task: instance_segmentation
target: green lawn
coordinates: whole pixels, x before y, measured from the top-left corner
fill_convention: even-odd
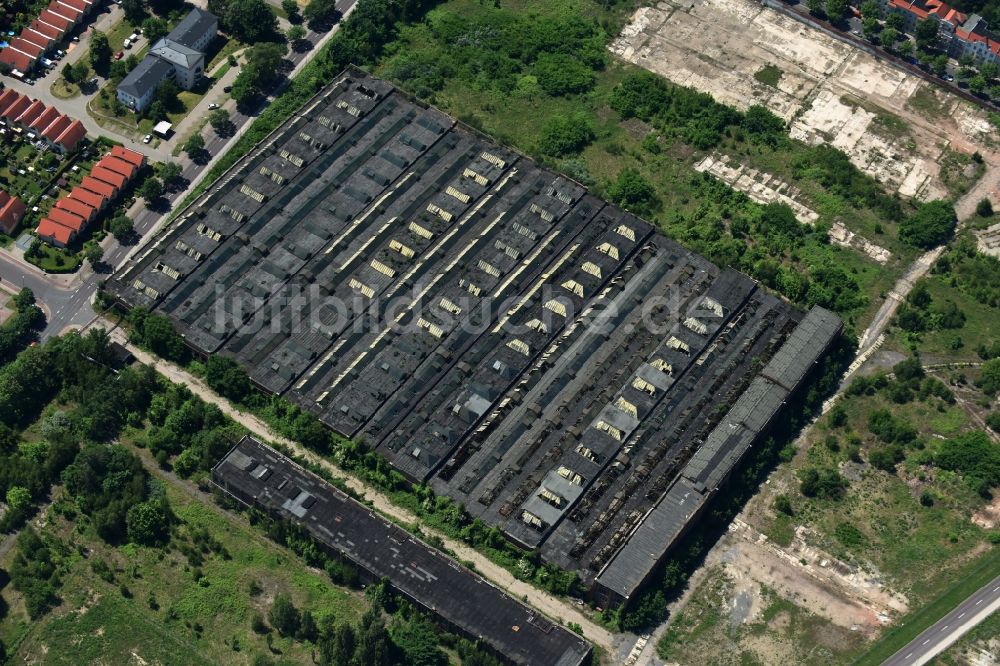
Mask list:
[[[995,577],[1000,569],[1000,549],[994,548],[988,555],[963,568],[961,573],[947,590],[931,602],[904,618],[900,624],[888,632],[860,657],[853,663],[857,666],[877,666],[890,657],[923,631],[949,612],[961,602]]]
[[[320,623],[325,618],[356,622],[367,605],[361,593],[334,587],[323,573],[307,568],[300,559],[222,509],[194,500],[174,485],[167,484],[168,497],[181,525],[173,543],[185,543],[191,529],[205,529],[225,546],[231,558],[209,553],[200,567],[203,577],[197,583],[186,557],[174,547],[166,551],[132,545],[114,548],[100,541],[88,530],[74,532],[72,525],[59,518],[52,526],[62,538],[73,540],[89,549],[87,557],[74,557],[60,591],[64,604],[36,623],[28,625],[15,600],[10,615],[0,623],[0,636],[24,636],[15,653],[17,660],[30,657],[43,664],[130,663],[175,663],[198,664],[249,663],[250,655],[268,652],[264,637],[251,631],[250,622],[255,612],[266,616],[270,601],[279,593],[289,594],[297,606],[312,609]],[[309,646],[274,635],[273,647],[290,663],[306,663],[309,659]],[[112,584],[95,576],[90,565],[99,558],[109,563],[116,574]],[[122,596],[121,585],[127,587],[129,598]]]

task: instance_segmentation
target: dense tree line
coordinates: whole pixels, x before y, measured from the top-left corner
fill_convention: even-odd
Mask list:
[[[939,275],[950,285],[969,295],[981,304],[993,307],[1000,307],[1000,260],[977,251],[975,239],[963,236],[958,239],[938,261],[932,269],[935,274]]]
[[[0,364],[8,362],[16,356],[19,351],[34,338],[36,330],[44,320],[44,314],[36,304],[34,296],[31,290],[24,287],[11,301],[14,308],[14,314],[7,319],[0,327]]]

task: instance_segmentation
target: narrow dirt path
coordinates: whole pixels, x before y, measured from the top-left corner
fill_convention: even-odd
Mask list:
[[[393,504],[387,496],[371,489],[351,474],[328,460],[277,434],[261,419],[237,408],[213,391],[202,381],[176,365],[158,358],[127,342],[123,333],[117,329],[112,332],[112,338],[126,346],[140,362],[151,366],[173,383],[184,385],[205,401],[216,405],[228,416],[259,437],[281,444],[311,462],[319,465],[345,480],[346,484],[382,513],[398,521],[410,524],[418,524],[424,532],[441,538],[446,548],[453,552],[459,560],[471,562],[478,573],[509,593],[556,620],[581,625],[585,638],[612,654],[616,652],[616,637],[608,630],[594,622],[571,604],[515,578],[510,572],[494,563],[474,549],[422,523],[419,517]]]

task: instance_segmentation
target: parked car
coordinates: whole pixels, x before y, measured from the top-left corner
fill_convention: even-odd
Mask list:
[[[219,108],[219,105],[216,103],[211,103],[208,105],[208,109],[210,110],[214,110]]]
[[[223,88],[224,93],[230,93],[232,90],[232,86],[227,86]]]
[[[76,36],[73,36],[71,41],[75,43],[79,43],[80,39],[80,37],[75,35]]]
[[[126,38],[123,43],[123,48],[126,49],[130,49],[132,45],[132,43],[130,39]]]
[[[144,144],[148,144],[150,143],[152,139],[152,135],[148,134],[144,136],[143,141]]]
[[[115,54],[114,59],[117,60],[121,60],[124,56],[124,55],[123,51],[120,51]]]
[[[56,50],[55,54],[57,59],[59,59],[63,58],[66,54],[63,50],[59,49],[61,50]]]

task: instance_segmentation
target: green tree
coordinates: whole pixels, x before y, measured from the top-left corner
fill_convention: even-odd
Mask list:
[[[893,29],[898,31],[902,31],[904,27],[904,18],[899,12],[891,11],[886,14],[884,22],[885,27]]]
[[[167,23],[164,19],[157,17],[148,17],[142,23],[142,28],[144,36],[148,39],[149,44],[155,44],[161,38],[167,35],[169,31],[169,27]]]
[[[92,267],[97,267],[103,259],[104,252],[102,247],[96,242],[92,242],[85,246],[84,253],[85,259],[89,262]]]
[[[784,494],[779,494],[774,501],[774,507],[776,511],[791,516],[795,515],[794,508],[788,496]]]
[[[293,46],[305,38],[307,34],[305,28],[300,25],[294,24],[286,32],[286,38]]]
[[[905,58],[909,58],[913,56],[914,51],[914,47],[913,43],[908,39],[904,39],[896,48],[898,53]]]
[[[594,131],[586,114],[578,113],[570,116],[556,115],[549,119],[542,128],[542,135],[539,142],[539,149],[543,154],[558,157],[580,152],[594,137]]]
[[[121,6],[129,23],[133,25],[141,25],[144,19],[147,15],[146,9],[142,0],[122,0]]]
[[[216,132],[220,134],[228,131],[231,129],[232,123],[229,113],[225,110],[220,108],[213,111],[209,114],[209,123]]]
[[[913,33],[919,49],[924,50],[936,48],[938,44],[938,26],[937,19],[929,18],[918,22]]]
[[[196,132],[197,133],[192,134],[185,143],[183,148],[189,157],[193,157],[202,152],[205,148],[205,142],[201,134]]]
[[[996,64],[990,62],[986,62],[979,67],[979,71],[982,76],[989,81],[993,80],[997,77],[1000,70]]]
[[[268,614],[268,618],[271,625],[283,636],[295,636],[299,629],[301,617],[298,610],[287,596],[283,594],[278,594],[275,599]]]
[[[619,172],[618,178],[607,187],[607,195],[611,200],[625,208],[639,212],[647,212],[651,210],[656,201],[656,195],[654,186],[635,169],[627,168]]]
[[[532,70],[541,88],[550,95],[557,96],[582,93],[590,89],[593,85],[595,78],[592,68],[581,62],[578,58],[566,53],[541,54]]]
[[[163,194],[163,186],[160,180],[155,177],[148,177],[137,190],[137,194],[145,200],[147,205],[157,200]]]
[[[74,67],[70,63],[66,63],[62,70],[62,76],[64,80],[68,83],[75,83],[77,80],[76,71]]]
[[[983,198],[977,203],[976,210],[976,214],[981,217],[989,217],[993,215],[993,208],[989,198]]]
[[[984,362],[980,369],[980,377],[976,383],[985,393],[992,395],[1000,391],[1000,358],[994,358]]]
[[[883,49],[892,50],[899,38],[899,32],[893,28],[884,28],[880,36],[880,42]]]
[[[233,83],[231,93],[231,97],[240,105],[248,103],[258,96],[260,92],[256,85],[250,72],[245,69],[239,73]]]
[[[391,633],[393,640],[406,656],[405,662],[414,666],[446,666],[450,663],[447,656],[438,646],[438,638],[434,627],[425,619],[418,615],[414,615],[405,622],[394,626]]]
[[[124,214],[118,214],[109,223],[109,229],[113,236],[120,241],[131,235],[134,229],[134,225],[132,220]]]
[[[133,506],[127,511],[126,522],[128,538],[130,542],[146,545],[158,545],[164,543],[168,537],[169,525],[169,516],[162,502],[157,500],[151,500]]]
[[[107,35],[99,31],[94,31],[91,38],[90,47],[90,63],[94,70],[98,72],[106,73],[110,65],[111,59],[113,53]]]
[[[165,187],[175,185],[182,175],[182,169],[180,165],[174,162],[163,162],[159,168],[159,175]]]
[[[274,13],[264,0],[229,0],[225,6],[225,11],[222,17],[222,22],[227,31],[245,44],[256,44],[263,41],[277,33],[277,20]]]
[[[969,89],[976,94],[982,94],[986,88],[987,83],[984,77],[980,75],[976,75],[969,80],[968,83]]]
[[[880,25],[877,19],[873,17],[865,17],[862,24],[864,37],[870,41],[874,41],[880,29]]]
[[[825,12],[830,21],[835,23],[843,20],[846,18],[848,10],[848,5],[846,0],[825,0]]]
[[[336,14],[336,0],[310,0],[303,12],[303,16],[309,23],[322,24],[329,22]]]
[[[812,15],[816,16],[822,16],[824,13],[824,4],[823,0],[806,0],[806,5]]]
[[[31,492],[25,487],[17,485],[13,485],[6,491],[6,502],[11,512],[18,513],[28,508],[32,501]]]
[[[910,244],[925,249],[930,249],[948,240],[954,232],[957,222],[957,216],[951,203],[941,200],[936,200],[920,204],[916,212],[902,221],[899,226],[899,234],[901,239]]]
[[[281,0],[281,7],[288,17],[290,21],[294,22],[293,20],[293,16],[298,18],[299,10],[298,3],[294,0]]]

